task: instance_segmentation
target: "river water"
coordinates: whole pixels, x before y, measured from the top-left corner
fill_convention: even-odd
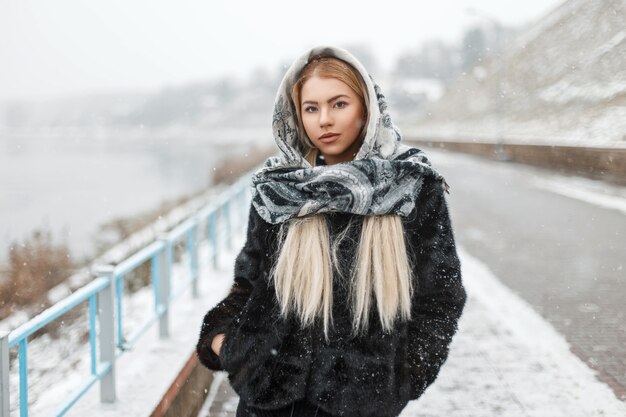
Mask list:
[[[182,196],[208,187],[212,181],[212,172],[225,158],[245,155],[259,145],[273,143],[270,130],[243,128],[208,132],[186,139],[172,139],[162,136],[152,140],[148,137],[127,139],[114,135],[73,132],[67,135],[41,133],[0,133],[0,262],[8,259],[9,248],[14,241],[21,241],[35,229],[41,227],[51,230],[54,242],[65,242],[69,246],[74,257],[91,256],[100,224],[119,216],[135,215],[157,208],[160,202]]]

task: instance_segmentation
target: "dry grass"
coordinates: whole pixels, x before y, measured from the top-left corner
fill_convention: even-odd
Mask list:
[[[5,273],[5,277],[0,284],[0,320],[11,314],[16,308],[25,306],[47,304],[47,294],[48,290],[62,282],[73,273],[75,266],[72,261],[69,250],[64,243],[54,243],[50,231],[38,229],[22,242],[12,242],[9,251],[9,263]]]
[[[272,145],[264,148],[257,149],[250,153],[247,158],[239,158],[230,160],[226,160],[215,169],[214,176],[214,184],[233,184],[240,176],[248,171],[262,162],[268,157],[276,153],[276,146]]]

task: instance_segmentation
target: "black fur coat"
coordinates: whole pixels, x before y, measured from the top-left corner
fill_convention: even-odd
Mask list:
[[[417,399],[436,378],[445,360],[466,300],[450,217],[441,182],[429,176],[424,182],[412,214],[403,219],[407,247],[416,282],[410,322],[396,322],[396,329],[390,334],[382,332],[374,302],[367,336],[348,339],[351,322],[344,283],[341,278],[334,278],[333,311],[334,326],[331,330],[329,344],[325,341],[321,325],[305,330],[300,328],[295,319],[281,320],[272,284],[268,281],[268,271],[277,257],[277,225],[266,223],[251,205],[248,224],[247,241],[236,259],[234,282],[228,296],[208,312],[204,318],[197,347],[198,359],[209,369],[227,371],[231,386],[248,405],[265,409],[279,408],[301,398],[336,416],[380,417],[397,416],[410,400]],[[349,276],[348,271],[357,246],[362,216],[342,213],[325,214],[332,236],[344,229],[352,217],[350,232],[339,248],[344,276]],[[220,357],[213,353],[210,346],[214,335],[226,333]]]

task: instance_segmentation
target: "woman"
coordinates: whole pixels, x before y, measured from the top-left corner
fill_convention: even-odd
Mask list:
[[[263,168],[254,174],[246,243],[236,259],[234,283],[228,296],[205,315],[197,348],[199,360],[211,370],[225,370],[240,399],[237,416],[343,416],[376,417],[397,416],[410,400],[418,398],[436,377],[448,355],[449,347],[465,304],[466,297],[444,192],[449,188],[442,177],[433,168],[421,150],[401,144],[401,134],[390,120],[384,96],[360,62],[344,49],[317,46],[298,58],[286,73],[275,100],[273,131],[281,155],[268,158]]]

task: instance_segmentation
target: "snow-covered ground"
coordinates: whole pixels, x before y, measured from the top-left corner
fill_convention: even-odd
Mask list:
[[[626,404],[617,399],[609,387],[597,379],[594,372],[572,353],[565,339],[527,303],[502,284],[484,263],[470,255],[461,247],[458,252],[461,258],[464,282],[469,295],[466,309],[459,325],[459,332],[454,340],[449,357],[438,378],[420,399],[410,403],[401,415],[405,417],[414,416],[427,417],[444,416],[567,417],[617,417],[626,415]]]
[[[617,186],[600,181],[577,177],[563,177],[555,175],[552,177],[547,176],[541,177],[535,177],[531,179],[532,183],[537,187],[565,196],[592,204],[597,206],[619,211],[626,215],[626,187]]]

